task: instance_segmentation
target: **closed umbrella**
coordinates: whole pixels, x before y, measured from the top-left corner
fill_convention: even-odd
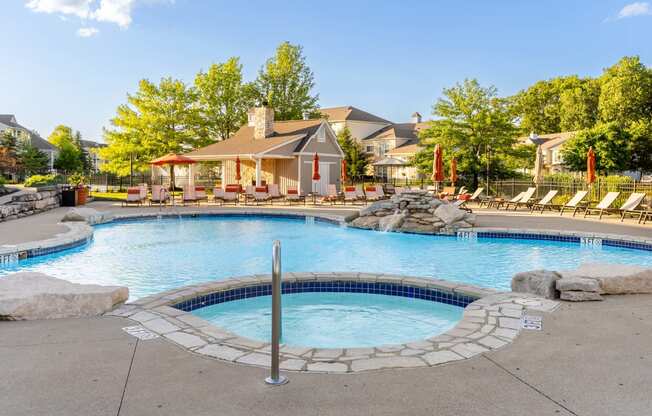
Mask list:
[[[543,152],[540,143],[537,147],[535,162],[533,180],[534,184],[540,183],[543,178]]]
[[[433,166],[433,170],[432,179],[437,185],[444,180],[443,163],[443,152],[440,145],[438,144],[434,148]]]
[[[242,178],[241,177],[241,162],[239,156],[236,156],[235,165],[235,179],[239,184],[239,182]]]
[[[455,184],[456,183],[458,178],[457,173],[457,162],[454,156],[451,160],[450,165],[450,179],[453,187]]]
[[[344,185],[347,181],[348,180],[347,173],[347,164],[346,159],[342,159],[341,164],[341,177],[342,185]]]
[[[313,181],[319,181],[321,178],[319,171],[319,157],[317,153],[315,153],[313,159],[313,173],[312,177]]]
[[[595,163],[595,154],[592,147],[590,147],[587,153],[587,175],[586,180],[588,185],[591,185],[596,180]]]

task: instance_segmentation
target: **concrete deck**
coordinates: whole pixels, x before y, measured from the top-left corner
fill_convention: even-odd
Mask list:
[[[526,331],[510,346],[463,361],[432,368],[391,370],[348,375],[289,373],[290,383],[279,388],[263,384],[266,370],[211,360],[189,353],[161,339],[139,341],[120,330],[134,322],[123,318],[105,318],[22,322],[0,322],[0,361],[3,365],[0,380],[0,414],[16,416],[59,415],[267,415],[272,414],[295,415],[495,415],[504,416],[573,415],[608,416],[649,414],[652,403],[649,387],[652,381],[652,295],[610,297],[603,303],[565,304],[546,319],[543,332]]]

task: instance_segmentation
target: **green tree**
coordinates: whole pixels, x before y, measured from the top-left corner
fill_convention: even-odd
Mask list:
[[[314,86],[314,75],[306,63],[302,47],[298,45],[293,45],[288,42],[284,42],[277,47],[275,56],[269,59],[260,71],[254,86],[257,98],[261,101],[267,102],[275,111],[275,120],[292,120],[301,119],[305,113],[315,117],[318,113],[318,95],[312,95],[311,92]]]
[[[203,146],[212,142],[199,132],[201,123],[197,102],[197,95],[194,89],[188,87],[181,81],[170,78],[163,78],[158,85],[146,80],[140,80],[139,89],[135,94],[128,94],[128,103],[118,107],[116,116],[110,121],[114,128],[105,131],[105,141],[108,145],[98,151],[99,155],[108,162],[100,169],[120,175],[130,174],[131,170],[144,172],[148,169],[150,160],[168,153],[179,153],[197,147]]]
[[[63,143],[58,149],[58,155],[54,162],[54,167],[66,173],[72,173],[81,170],[82,166],[81,158],[79,149],[72,143]]]
[[[18,147],[18,156],[21,169],[24,176],[29,176],[47,172],[49,165],[49,156],[32,145],[28,142]]]
[[[232,57],[224,63],[213,64],[206,73],[200,72],[195,79],[195,86],[203,130],[208,138],[223,140],[228,138],[246,122],[248,109],[254,103],[251,89],[248,85],[243,83],[242,68],[238,58]]]
[[[357,180],[364,176],[366,172],[369,160],[361,145],[353,138],[349,129],[346,127],[340,131],[337,138],[338,142],[344,153],[347,166],[347,176],[353,180]]]
[[[432,174],[433,146],[438,143],[443,146],[446,160],[453,156],[457,158],[459,172],[472,177],[474,188],[478,185],[480,176],[485,170],[488,161],[493,174],[501,176],[507,172],[504,163],[504,156],[510,152],[515,142],[515,130],[508,101],[498,97],[495,87],[483,87],[475,80],[467,80],[443,91],[445,98],[439,99],[432,109],[436,118],[429,127],[420,133],[421,143],[426,146],[422,151],[416,154],[412,161],[422,173]]]
[[[599,104],[599,115],[602,122],[615,122],[623,126],[628,126],[642,119],[649,119],[652,113],[652,70],[641,63],[638,56],[622,58],[618,63],[606,69],[600,78],[601,90]]]
[[[559,131],[575,131],[593,127],[598,119],[598,105],[600,94],[600,84],[598,80],[589,78],[569,82],[566,88],[561,91],[559,99],[560,107],[560,120]]]
[[[79,151],[80,167],[81,171],[85,173],[89,173],[93,168],[93,167],[90,155],[83,145],[81,132],[76,131],[73,137],[73,142],[75,146]]]
[[[562,152],[564,164],[574,171],[582,171],[586,170],[586,158],[589,147],[593,147],[595,153],[596,165],[596,170],[605,174],[619,172],[629,169],[631,166],[632,149],[630,148],[631,134],[616,123],[611,123],[599,124],[592,128],[581,131],[563,145]]]
[[[17,153],[17,139],[8,131],[4,131],[0,137],[0,176],[4,173],[10,173],[12,174],[17,172],[19,167],[19,159]]]
[[[57,125],[48,138],[48,141],[57,148],[61,148],[68,144],[74,144],[74,136],[72,128],[64,125]]]

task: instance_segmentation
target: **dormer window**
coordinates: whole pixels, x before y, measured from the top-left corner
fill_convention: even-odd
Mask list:
[[[324,128],[320,128],[317,133],[317,140],[322,143],[326,141],[326,137],[325,130]]]

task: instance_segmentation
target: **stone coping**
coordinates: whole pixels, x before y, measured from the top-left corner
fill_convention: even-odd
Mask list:
[[[403,276],[346,272],[348,273],[284,273],[282,282],[366,282],[398,284],[414,288],[426,288],[452,294],[461,294],[476,300],[466,306],[462,318],[454,328],[442,334],[435,334],[430,338],[400,344],[361,348],[315,348],[281,345],[281,369],[289,371],[340,373],[353,373],[390,368],[408,368],[433,366],[469,358],[479,354],[500,348],[512,342],[521,330],[521,317],[525,311],[552,312],[560,303],[544,299],[532,295],[507,292],[502,293],[482,288],[435,279]],[[173,306],[195,298],[228,290],[271,284],[271,275],[253,275],[188,286],[146,297],[125,305],[106,315],[125,317],[138,322],[147,329],[184,348],[200,355],[240,364],[269,367],[271,344],[237,335]]]
[[[489,234],[527,235],[529,239],[550,239],[544,237],[569,237],[579,239],[599,239],[607,245],[618,246],[633,249],[652,250],[652,238],[617,234],[519,228],[475,227],[458,231],[456,235],[442,234],[433,236],[452,237],[450,236],[465,237],[476,233],[483,237]],[[341,215],[300,211],[289,211],[281,209],[257,208],[259,209],[243,208],[218,209],[175,212],[161,212],[157,211],[133,213],[121,213],[115,214],[104,222],[153,219],[165,217],[186,217],[251,215],[258,216],[273,216],[291,218],[301,218],[312,217],[317,220],[347,226],[346,217]],[[93,226],[80,222],[68,222],[59,224],[67,227],[68,231],[56,235],[48,239],[13,245],[0,245],[0,262],[14,258],[19,259],[49,254],[82,245],[92,240],[93,232]]]

